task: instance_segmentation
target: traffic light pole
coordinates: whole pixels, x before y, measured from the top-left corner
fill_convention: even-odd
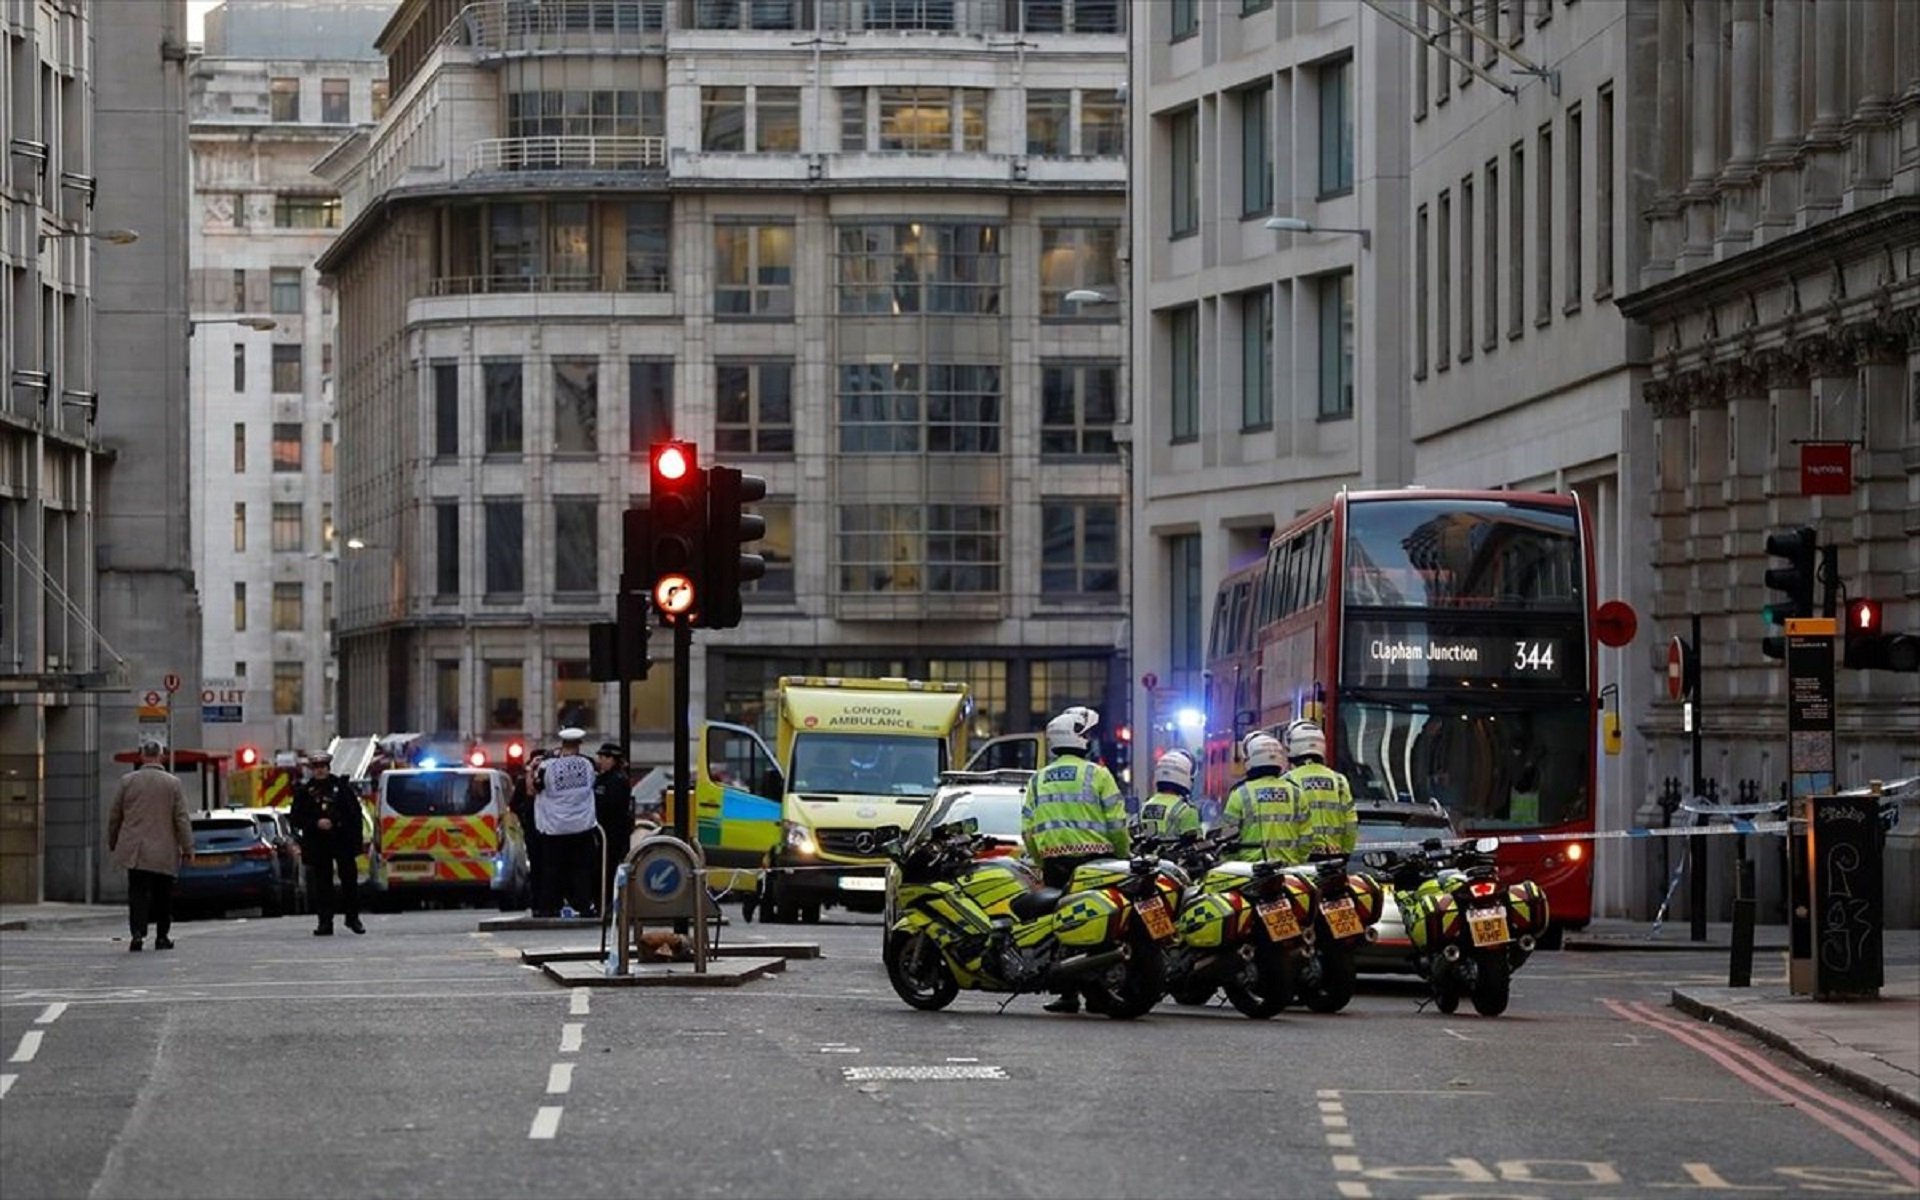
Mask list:
[[[691,749],[690,706],[690,665],[692,638],[691,620],[687,614],[671,618],[674,636],[673,657],[674,763],[674,793],[676,797],[674,824],[676,836],[691,845],[693,825],[691,811],[694,801],[690,767]]]
[[[1690,909],[1690,937],[1695,943],[1707,940],[1707,873],[1706,868],[1707,838],[1699,833],[1689,837]],[[1690,723],[1691,791],[1695,806],[1699,804],[1705,792],[1702,737],[1703,716],[1701,670],[1697,665],[1694,669],[1690,700],[1692,711]],[[1701,617],[1696,613],[1691,616],[1690,628],[1691,642],[1696,664],[1703,656]],[[1696,828],[1706,823],[1706,814],[1696,811],[1693,822]]]

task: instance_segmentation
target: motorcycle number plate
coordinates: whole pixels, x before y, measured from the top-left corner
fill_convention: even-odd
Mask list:
[[[1495,946],[1511,941],[1504,909],[1497,908],[1469,909],[1468,917],[1472,941],[1476,947]]]
[[[1169,940],[1175,935],[1175,926],[1163,900],[1157,897],[1149,897],[1139,902],[1137,908],[1146,925],[1149,934],[1156,940]]]
[[[1344,898],[1323,903],[1322,910],[1330,931],[1337,940],[1363,936],[1365,927],[1351,898]]]
[[[1300,936],[1301,930],[1297,919],[1289,902],[1282,900],[1259,903],[1257,910],[1271,938],[1276,942],[1289,940]]]

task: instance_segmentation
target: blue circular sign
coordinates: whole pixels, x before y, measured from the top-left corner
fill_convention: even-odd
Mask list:
[[[667,899],[676,896],[681,889],[682,875],[680,865],[668,856],[662,855],[646,863],[641,872],[641,887],[648,896],[657,899]]]

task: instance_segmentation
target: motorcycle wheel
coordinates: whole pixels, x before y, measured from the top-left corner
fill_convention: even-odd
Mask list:
[[[1282,1011],[1298,985],[1295,955],[1278,946],[1264,945],[1257,951],[1255,961],[1255,981],[1252,987],[1238,980],[1223,985],[1228,999],[1237,1011],[1250,1018],[1260,1020],[1268,1019]]]
[[[1459,992],[1450,987],[1435,990],[1435,1007],[1443,1014],[1451,1015],[1457,1011],[1461,997]]]
[[[1316,985],[1305,990],[1304,1001],[1307,1008],[1318,1013],[1333,1013],[1341,1011],[1351,1000],[1356,990],[1357,971],[1353,949],[1344,947],[1333,947],[1320,957],[1320,979]]]
[[[949,1005],[957,995],[959,988],[938,947],[925,933],[895,933],[891,955],[887,956],[887,972],[890,983],[900,998],[912,1007],[925,1011],[936,1011]]]
[[[1473,1007],[1480,1015],[1491,1017],[1500,1015],[1507,1009],[1510,998],[1510,967],[1503,951],[1482,955],[1479,961],[1471,996]]]
[[[1121,978],[1117,985],[1104,988],[1105,996],[1097,1008],[1089,1000],[1089,1011],[1098,1011],[1113,1019],[1122,1020],[1133,1019],[1146,1014],[1157,1004],[1165,991],[1165,955],[1161,948],[1149,938],[1139,937],[1130,942],[1132,953],[1120,968]]]

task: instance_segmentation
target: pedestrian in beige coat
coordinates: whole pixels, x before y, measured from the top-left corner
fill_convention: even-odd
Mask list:
[[[162,767],[160,747],[149,742],[141,747],[141,765],[121,779],[113,802],[107,828],[108,848],[115,862],[127,869],[131,940],[128,949],[134,953],[142,950],[150,918],[155,926],[155,950],[173,949],[170,937],[172,888],[180,864],[192,856],[192,830],[180,780]]]

